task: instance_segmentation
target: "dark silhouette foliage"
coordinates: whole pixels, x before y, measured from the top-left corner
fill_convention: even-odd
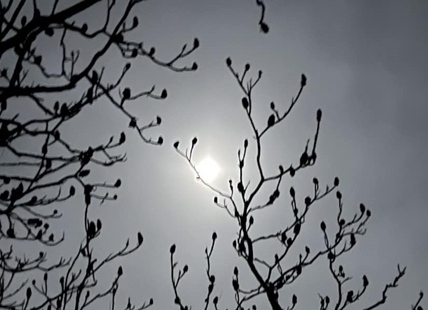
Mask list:
[[[143,0],[114,1],[88,0],[69,2],[51,1],[52,7],[42,1],[9,0],[0,2],[0,150],[1,154],[0,169],[0,309],[85,309],[107,299],[114,309],[116,295],[124,270],[120,266],[107,287],[99,287],[98,274],[114,260],[131,254],[143,245],[143,236],[139,232],[134,241],[128,240],[114,252],[105,257],[97,257],[94,251],[94,242],[107,227],[89,212],[95,201],[103,202],[117,199],[114,189],[121,186],[121,180],[91,180],[91,171],[98,166],[106,168],[126,160],[125,156],[115,154],[126,140],[127,135],[123,132],[83,149],[76,148],[61,130],[92,106],[102,109],[101,104],[110,104],[118,110],[118,119],[138,134],[144,142],[154,145],[162,145],[162,137],[154,139],[146,134],[149,129],[159,126],[162,120],[158,115],[149,124],[141,124],[127,107],[144,97],[160,101],[168,97],[167,91],[153,88],[145,91],[133,90],[122,82],[136,60],[146,58],[159,67],[177,72],[195,71],[198,64],[179,65],[179,62],[194,52],[200,46],[197,38],[189,49],[186,45],[168,60],[157,58],[155,47],[146,47],[141,43],[127,38],[128,34],[138,29],[140,19],[132,14],[136,6],[142,4]],[[48,258],[48,249],[57,246],[64,240],[66,232],[51,229],[52,223],[62,216],[61,204],[74,196],[84,197],[78,204],[83,206],[84,238],[73,257],[62,257],[54,264]],[[126,63],[114,82],[107,82],[102,61],[109,51],[116,51]],[[46,40],[59,47],[60,64],[56,64],[39,50]],[[98,29],[85,21],[82,14],[93,8],[104,14],[104,20]],[[20,254],[15,250],[21,244],[31,243],[39,244],[40,252]],[[136,306],[129,301],[125,309],[145,309],[154,303],[151,299]],[[69,95],[66,102],[55,97],[76,90],[81,92],[79,96]],[[74,45],[76,38],[82,39],[97,50]],[[21,102],[27,107],[22,112],[14,106]],[[31,118],[25,117],[25,110],[31,110]],[[32,147],[27,147],[28,139],[32,141]],[[118,17],[117,8],[122,12]]]
[[[273,310],[286,309],[290,310],[298,307],[298,296],[293,294],[289,304],[281,304],[279,295],[286,287],[289,295],[292,289],[291,285],[305,272],[309,272],[311,265],[323,259],[327,261],[326,267],[334,281],[336,288],[335,296],[319,296],[320,300],[319,310],[329,309],[342,310],[351,305],[357,305],[369,288],[369,275],[361,275],[361,283],[356,287],[347,284],[351,277],[345,273],[345,267],[338,262],[343,261],[342,256],[355,248],[358,239],[366,234],[366,226],[372,214],[363,203],[351,218],[345,218],[342,195],[339,189],[339,177],[335,177],[331,185],[327,184],[323,190],[319,180],[313,177],[313,194],[305,197],[302,203],[296,199],[296,189],[289,187],[290,204],[293,216],[281,230],[262,235],[254,235],[252,229],[257,223],[257,212],[272,207],[277,201],[282,190],[282,181],[287,177],[293,177],[303,169],[313,166],[317,159],[316,149],[319,137],[322,114],[320,108],[316,113],[313,139],[308,141],[298,161],[286,166],[279,163],[277,173],[268,174],[262,162],[262,153],[269,152],[263,149],[263,138],[274,128],[278,126],[288,117],[300,98],[304,89],[307,85],[307,77],[302,73],[300,80],[300,88],[285,111],[279,111],[274,102],[270,103],[271,114],[264,125],[256,123],[253,110],[254,101],[252,93],[262,77],[261,70],[253,79],[247,75],[251,65],[246,64],[241,75],[233,66],[231,58],[226,58],[226,65],[243,93],[241,101],[244,113],[251,127],[251,140],[245,139],[243,145],[238,151],[238,162],[237,166],[239,179],[235,181],[229,180],[229,191],[226,192],[218,189],[203,178],[193,160],[197,137],[193,138],[190,150],[180,150],[178,141],[174,143],[174,148],[188,163],[195,173],[198,180],[215,194],[213,201],[216,206],[224,209],[229,216],[235,220],[238,229],[236,238],[231,244],[238,257],[242,258],[248,268],[244,271],[250,273],[256,281],[257,285],[249,288],[247,283],[241,283],[239,275],[243,272],[234,267],[231,289],[234,291],[235,301],[234,309],[250,309],[250,303],[258,296],[264,295]],[[325,248],[314,252],[305,245],[293,265],[289,263],[291,251],[299,247],[299,237],[303,229],[307,228],[306,222],[309,212],[317,202],[335,192],[337,203],[336,225],[328,228],[324,221],[320,221],[320,233]],[[385,284],[381,296],[363,309],[368,310],[377,308],[385,303],[391,289],[397,287],[406,270],[398,266],[396,274],[391,283]],[[172,281],[176,300],[181,309],[189,309],[180,300],[177,288],[186,272],[179,271],[177,276],[175,270],[178,263],[174,261],[175,245],[171,256]],[[260,244],[269,243],[276,241],[280,249],[271,260],[263,259],[263,252],[256,248]],[[208,293],[205,300],[205,310],[211,302],[213,307],[218,310],[219,296],[212,297],[214,282],[208,281]],[[246,167],[255,161],[258,180],[248,180]],[[214,238],[206,259],[210,278],[211,256],[215,243]],[[422,310],[421,303],[423,296],[422,291],[411,310]],[[248,158],[249,141],[252,141],[255,152],[254,158]],[[264,197],[264,189],[274,188],[269,197]],[[266,203],[258,204],[256,202],[264,198]],[[251,309],[255,310],[257,305],[253,304]]]
[[[163,145],[163,137],[152,138],[148,131],[163,124],[161,116],[154,116],[151,122],[144,124],[128,109],[131,104],[145,98],[161,101],[169,96],[166,89],[135,90],[123,83],[134,62],[144,57],[159,68],[179,73],[195,71],[199,68],[196,62],[181,65],[201,44],[196,37],[191,44],[185,44],[167,60],[159,58],[155,47],[146,47],[142,41],[132,41],[129,34],[139,28],[139,17],[133,16],[134,8],[145,0],[77,0],[73,2],[53,0],[49,8],[44,1],[8,0],[0,3],[0,309],[69,309],[102,308],[107,304],[113,309],[145,309],[155,304],[152,298],[134,304],[129,298],[126,303],[116,300],[120,282],[126,271],[122,266],[115,267],[108,283],[100,283],[101,270],[112,270],[112,262],[132,254],[143,246],[144,238],[139,231],[132,242],[129,238],[115,251],[103,257],[96,254],[96,241],[104,230],[112,229],[91,211],[94,204],[117,200],[115,189],[122,185],[122,179],[94,180],[93,171],[99,168],[107,168],[127,160],[119,149],[127,140],[126,132],[119,132],[106,141],[99,141],[84,148],[76,147],[64,132],[66,127],[89,109],[108,104],[116,109],[118,117],[128,131],[134,132],[148,145]],[[342,196],[338,177],[322,191],[319,179],[313,178],[314,193],[298,203],[295,189],[291,186],[289,193],[293,218],[282,230],[268,235],[253,236],[251,230],[257,223],[256,211],[267,209],[276,203],[282,191],[282,180],[314,165],[317,158],[316,149],[322,117],[321,110],[316,111],[313,140],[309,139],[297,162],[286,166],[280,165],[273,176],[266,173],[261,160],[262,138],[289,116],[307,84],[307,76],[301,75],[299,92],[285,111],[280,111],[274,103],[270,104],[271,114],[262,125],[255,124],[252,92],[262,77],[262,70],[252,79],[247,79],[252,66],[246,63],[242,75],[233,67],[232,59],[228,58],[225,63],[243,92],[241,103],[255,140],[246,139],[238,153],[239,181],[229,181],[229,192],[219,191],[201,177],[191,158],[199,140],[192,138],[190,150],[182,152],[179,141],[173,144],[176,151],[187,160],[201,182],[215,193],[213,203],[237,222],[238,232],[232,248],[248,267],[245,271],[234,267],[230,289],[234,291],[235,303],[231,308],[243,309],[257,296],[264,295],[272,309],[296,309],[300,297],[293,293],[288,305],[281,305],[279,299],[280,291],[290,285],[315,262],[325,257],[329,271],[336,284],[337,297],[320,296],[320,309],[343,309],[360,301],[369,286],[369,276],[362,275],[360,287],[349,287],[346,283],[349,277],[344,266],[337,263],[338,258],[353,249],[364,232],[371,213],[362,203],[352,218],[344,218]],[[294,265],[286,266],[285,259],[304,229],[307,215],[314,204],[332,192],[336,194],[338,210],[336,227],[328,227],[322,220],[319,231],[325,246],[321,251],[313,251],[307,245]],[[62,256],[53,263],[48,254],[59,247],[67,236],[67,232],[51,228],[63,214],[62,204],[72,200],[81,211],[84,237],[71,257]],[[216,279],[213,269],[213,255],[218,235],[214,232],[211,237],[211,245],[205,249],[207,288],[205,309],[212,305],[216,310],[220,309],[221,298],[216,295]],[[173,244],[170,248],[171,281],[173,290],[172,301],[182,310],[191,309],[179,296],[179,285],[191,268],[187,265],[179,268],[176,259],[179,248]],[[113,82],[107,80],[103,61],[111,50],[120,54],[118,61],[126,61]],[[255,147],[259,179],[252,188],[245,176],[249,147]],[[397,274],[383,289],[381,296],[365,310],[373,309],[385,303],[391,289],[397,287],[406,270],[398,266]],[[274,240],[282,249],[269,261],[259,258],[255,244]],[[54,66],[48,55],[42,53],[42,41],[55,43],[60,49],[60,63]],[[105,19],[101,27],[93,27],[83,14],[96,8]],[[260,32],[269,33],[269,27],[265,20],[266,7],[263,1],[255,0],[260,12]],[[268,184],[274,184],[274,188],[263,204],[254,204],[255,199]],[[259,284],[249,290],[241,279],[243,271],[251,273]],[[21,253],[16,249],[27,244],[36,245],[39,251]],[[96,47],[95,51],[73,42],[73,38],[79,38]],[[421,310],[422,292],[412,310]],[[15,106],[25,104],[24,114]],[[66,100],[58,98],[71,93]],[[26,115],[26,109],[31,109],[31,116]],[[122,12],[117,17],[117,7]]]

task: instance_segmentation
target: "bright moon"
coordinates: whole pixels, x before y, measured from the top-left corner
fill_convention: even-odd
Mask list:
[[[218,165],[214,160],[209,157],[203,159],[196,167],[198,171],[201,178],[205,181],[209,182],[214,180],[218,175],[220,171],[220,167]]]

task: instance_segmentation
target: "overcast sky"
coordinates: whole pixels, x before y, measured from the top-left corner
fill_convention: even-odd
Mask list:
[[[156,310],[172,308],[174,298],[169,276],[169,246],[177,243],[177,258],[180,263],[189,265],[190,271],[180,287],[184,302],[200,310],[207,290],[205,271],[204,248],[209,246],[212,232],[216,230],[219,236],[211,268],[217,279],[215,295],[221,295],[220,307],[234,308],[231,282],[233,266],[240,265],[242,274],[249,273],[230,246],[238,226],[226,213],[212,205],[213,194],[198,182],[186,162],[173,151],[172,143],[179,139],[184,148],[195,135],[199,140],[195,155],[196,160],[209,156],[216,160],[222,170],[214,185],[227,190],[227,179],[237,177],[237,151],[246,137],[253,143],[250,128],[241,105],[242,92],[225,64],[225,59],[230,56],[234,66],[241,71],[247,61],[251,66],[251,75],[256,76],[259,69],[263,71],[263,77],[255,92],[256,121],[263,127],[270,113],[269,104],[272,100],[283,112],[299,88],[300,74],[305,72],[309,83],[288,120],[270,133],[265,142],[263,163],[268,171],[275,171],[279,164],[297,163],[302,150],[316,128],[315,115],[318,108],[323,110],[317,165],[300,172],[295,179],[284,179],[280,202],[271,210],[255,216],[256,230],[265,232],[287,222],[289,206],[288,188],[293,185],[301,202],[311,191],[312,177],[317,176],[322,184],[331,183],[336,175],[340,178],[346,213],[351,216],[362,202],[373,212],[366,236],[358,239],[357,247],[341,260],[349,274],[355,277],[351,284],[359,285],[365,273],[371,282],[370,290],[360,304],[361,308],[380,298],[383,285],[394,279],[397,264],[409,267],[399,288],[391,291],[385,309],[409,309],[422,289],[428,294],[428,233],[427,178],[428,96],[426,84],[428,80],[428,21],[428,2],[422,0],[352,1],[267,0],[266,20],[271,29],[268,35],[260,34],[258,27],[259,10],[251,0],[151,0],[139,6],[136,15],[140,16],[141,31],[134,34],[134,38],[141,38],[147,46],[156,46],[159,57],[168,57],[179,51],[182,45],[198,36],[202,46],[186,63],[197,62],[200,69],[193,73],[175,73],[143,60],[136,64],[126,82],[133,89],[149,89],[153,84],[168,89],[169,97],[164,102],[145,100],[133,110],[147,122],[157,115],[162,115],[163,125],[150,133],[155,137],[161,135],[166,139],[163,147],[145,145],[127,126],[128,122],[113,109],[90,111],[66,133],[83,145],[125,130],[129,138],[124,149],[129,161],[99,173],[101,179],[122,179],[123,186],[118,191],[119,201],[94,208],[94,215],[103,217],[105,231],[99,243],[99,253],[106,253],[140,230],[146,239],[143,249],[122,261],[125,275],[121,285],[122,298],[130,294],[135,302],[154,297]],[[327,272],[328,262],[324,259],[303,273],[302,279],[280,294],[287,303],[294,292],[300,298],[298,309],[316,308],[320,304],[317,293],[335,295],[334,282]],[[303,238],[315,246],[323,245],[318,222],[331,219],[337,209],[337,202],[333,195],[318,203],[309,214]],[[66,232],[81,229],[79,200],[67,205],[70,219],[62,224]],[[115,70],[116,53],[103,61]],[[73,247],[72,233],[62,248]]]

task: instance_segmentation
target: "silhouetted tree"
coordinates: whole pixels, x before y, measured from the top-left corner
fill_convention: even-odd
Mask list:
[[[320,131],[322,116],[321,109],[316,112],[314,138],[308,141],[297,162],[287,165],[279,164],[276,173],[268,173],[266,168],[262,163],[262,154],[270,151],[263,149],[263,140],[272,129],[280,125],[291,113],[307,84],[306,75],[301,75],[299,90],[285,111],[281,111],[274,102],[270,103],[271,113],[265,124],[256,124],[253,108],[254,104],[253,92],[262,77],[262,70],[256,76],[248,79],[250,64],[246,64],[241,75],[234,67],[231,59],[227,57],[226,64],[243,93],[241,104],[252,131],[251,135],[253,139],[244,139],[242,148],[238,149],[238,161],[237,166],[239,179],[235,181],[229,180],[228,191],[218,189],[203,178],[193,160],[193,156],[198,139],[193,137],[190,149],[182,150],[178,141],[173,144],[176,150],[190,165],[200,182],[210,189],[215,195],[213,202],[218,207],[224,209],[229,216],[234,219],[238,228],[237,236],[232,245],[237,255],[245,261],[248,271],[258,283],[253,287],[248,287],[248,283],[241,283],[239,269],[235,267],[232,277],[232,284],[236,305],[224,308],[245,309],[256,296],[265,295],[272,310],[295,309],[298,302],[298,296],[293,295],[288,305],[281,304],[279,296],[282,290],[294,282],[317,261],[326,258],[326,265],[336,287],[335,296],[320,296],[319,310],[333,309],[342,310],[362,299],[369,287],[369,276],[361,275],[361,283],[357,286],[347,283],[351,278],[345,271],[345,267],[338,262],[343,260],[342,256],[354,249],[358,239],[366,233],[366,225],[372,213],[362,203],[359,208],[351,218],[344,217],[342,193],[338,189],[340,181],[337,176],[330,185],[323,186],[317,178],[313,178],[313,194],[307,196],[302,201],[298,201],[296,191],[293,187],[288,188],[292,218],[278,231],[257,236],[252,229],[257,221],[257,212],[271,207],[276,204],[283,189],[282,182],[286,177],[293,177],[303,169],[314,165],[317,160],[316,148]],[[305,225],[308,214],[316,202],[333,193],[337,196],[337,214],[334,225],[328,228],[325,221],[320,222],[319,230],[324,246],[319,250],[314,251],[298,242]],[[214,232],[210,249],[205,250],[207,263],[208,291],[205,301],[205,310],[211,304],[218,310],[219,296],[213,297],[215,278],[211,271],[211,257],[217,236]],[[178,285],[187,271],[187,266],[177,272],[177,263],[173,257],[177,246],[173,245],[170,252],[171,260],[172,283],[175,294],[175,303],[179,305],[181,310],[190,308],[181,301],[178,292]],[[400,280],[405,274],[406,269],[398,266],[397,273],[390,283],[386,284],[379,299],[362,309],[371,310],[385,303],[390,290],[398,286]],[[266,253],[255,246],[273,242],[278,244],[271,259],[266,259]],[[258,176],[258,180],[249,180],[247,167],[254,163]],[[297,261],[290,264],[290,251],[300,250]],[[422,310],[420,304],[423,297],[422,291],[411,310]],[[248,158],[250,143],[255,150],[255,158]],[[271,190],[270,196],[265,197],[266,190]],[[265,201],[261,205],[255,201]],[[256,310],[254,303],[251,308]]]
[[[119,250],[103,258],[94,254],[94,241],[105,228],[100,219],[89,217],[89,210],[95,199],[101,202],[117,199],[113,190],[121,185],[121,180],[89,181],[90,170],[97,166],[108,167],[124,161],[126,156],[114,153],[126,140],[125,132],[119,133],[106,141],[99,141],[83,149],[77,148],[61,130],[73,122],[91,106],[104,109],[99,103],[113,105],[131,129],[135,130],[144,142],[155,145],[162,145],[162,137],[153,139],[146,135],[146,131],[161,124],[159,115],[148,124],[140,124],[137,117],[128,110],[129,104],[144,97],[159,100],[167,98],[167,91],[153,88],[145,91],[133,90],[122,84],[125,76],[131,69],[131,60],[147,58],[157,66],[177,72],[195,71],[198,64],[179,65],[180,61],[194,52],[200,44],[196,38],[191,46],[185,45],[169,61],[158,58],[154,47],[147,47],[126,37],[139,26],[139,16],[132,16],[135,6],[141,4],[144,0],[84,0],[71,2],[55,0],[48,4],[44,1],[9,0],[0,2],[0,258],[0,309],[83,309],[104,299],[114,308],[116,295],[123,271],[121,266],[107,288],[100,288],[96,278],[100,270],[117,258],[129,255],[141,247],[144,238],[139,232],[134,243],[127,241]],[[61,217],[61,203],[70,200],[74,195],[83,197],[84,238],[74,256],[61,258],[57,263],[50,263],[45,249],[56,246],[64,240],[64,233],[54,233],[50,226],[54,220]],[[122,58],[128,60],[114,82],[108,81],[101,62],[111,50],[118,52]],[[92,26],[83,13],[94,9],[105,14],[100,27]],[[41,51],[47,41],[58,47],[60,62],[56,64],[52,55],[43,55]],[[21,253],[15,250],[19,243],[37,243],[42,251]],[[154,303],[151,299],[137,307],[128,302],[126,309],[145,309]],[[85,40],[85,44],[76,44],[77,40]],[[64,93],[69,100],[60,99]]]
[[[116,153],[126,140],[125,132],[118,133],[106,141],[98,141],[84,148],[77,147],[64,129],[91,107],[97,108],[100,103],[112,105],[125,120],[127,126],[133,130],[148,144],[162,145],[162,137],[154,139],[147,135],[147,130],[160,126],[162,119],[157,115],[149,124],[141,124],[136,116],[128,109],[129,104],[144,97],[159,100],[166,99],[167,90],[132,90],[123,83],[135,59],[146,58],[160,67],[177,72],[196,71],[197,64],[179,65],[180,61],[192,54],[199,46],[199,40],[194,38],[193,45],[184,45],[177,54],[165,61],[157,57],[155,47],[147,47],[130,39],[128,35],[139,27],[139,18],[132,15],[134,7],[144,0],[83,0],[65,5],[58,0],[52,0],[50,8],[44,1],[9,0],[0,2],[0,277],[0,309],[81,309],[104,306],[103,300],[113,309],[118,308],[116,297],[124,270],[120,266],[106,287],[98,282],[100,272],[116,259],[133,253],[143,245],[143,235],[138,233],[134,242],[127,241],[116,251],[104,257],[97,256],[94,242],[105,228],[99,218],[94,218],[89,212],[95,201],[103,202],[117,200],[114,189],[121,186],[121,180],[90,180],[91,171],[98,167],[108,167],[125,161],[126,157]],[[257,218],[253,213],[270,207],[276,202],[280,194],[281,183],[286,174],[293,176],[302,169],[314,165],[322,111],[316,113],[316,127],[313,143],[307,144],[297,164],[287,167],[279,166],[276,174],[268,176],[261,162],[262,138],[289,115],[306,85],[306,77],[302,74],[300,89],[290,108],[281,113],[272,102],[271,107],[272,113],[262,128],[254,122],[252,91],[262,77],[261,70],[255,80],[246,80],[251,65],[246,65],[243,73],[239,74],[232,66],[232,61],[227,58],[227,65],[244,93],[241,102],[255,136],[256,164],[260,179],[252,189],[244,177],[247,158],[248,139],[239,153],[239,181],[229,181],[229,193],[218,190],[201,178],[192,160],[192,155],[198,140],[193,138],[189,152],[181,152],[177,141],[174,146],[195,171],[200,181],[216,193],[214,203],[236,220],[239,229],[237,239],[233,241],[234,251],[244,260],[259,284],[254,289],[243,289],[238,268],[233,270],[232,287],[235,294],[236,308],[241,309],[256,296],[265,295],[273,310],[282,309],[279,300],[280,290],[295,281],[306,268],[322,257],[327,257],[329,271],[337,285],[338,295],[336,299],[321,295],[321,309],[343,309],[361,299],[369,284],[368,277],[363,276],[361,286],[357,291],[347,287],[347,277],[343,266],[337,266],[337,258],[354,248],[357,238],[364,234],[370,212],[362,204],[358,213],[348,220],[343,217],[342,194],[337,191],[339,179],[333,180],[333,185],[321,191],[318,179],[314,179],[314,194],[305,199],[303,205],[297,202],[295,190],[291,187],[289,191],[294,219],[280,231],[261,236],[252,236],[251,231]],[[334,191],[338,200],[337,228],[333,234],[323,221],[320,226],[325,248],[313,254],[307,246],[294,265],[286,267],[284,261],[300,235],[308,212],[313,204]],[[64,241],[67,232],[58,233],[51,228],[53,222],[62,216],[61,204],[73,198],[82,198],[83,239],[73,256],[60,258],[57,262],[50,262],[47,249],[54,248]],[[205,303],[205,310],[211,304],[218,310],[219,297],[214,296],[215,278],[210,266],[218,234],[213,233],[211,245],[206,251],[208,287]],[[180,282],[188,271],[187,265],[177,271],[177,263],[174,258],[176,245],[170,247],[171,275],[175,303],[183,310],[188,308],[180,298],[178,288]],[[129,60],[112,83],[106,76],[102,61],[112,49],[120,53],[121,59]],[[283,247],[270,262],[257,254],[254,244],[275,240]],[[397,286],[405,271],[399,267],[397,275],[390,284],[385,285],[381,298],[366,309],[373,309],[385,302],[390,289]],[[57,42],[61,59],[59,64],[54,64],[54,58],[41,52],[46,42]],[[84,13],[94,9],[105,12],[105,20],[100,27],[93,26]],[[262,206],[255,204],[255,199],[268,184],[275,184],[275,188]],[[261,11],[259,23],[262,32],[266,33],[270,30],[265,21],[265,5],[262,0],[255,0]],[[146,309],[154,303],[150,299],[138,306],[128,300],[123,309]],[[20,244],[38,244],[41,251],[16,251]],[[293,294],[290,309],[294,309],[299,299]],[[422,292],[413,309],[421,309]],[[88,44],[75,44],[81,39]]]

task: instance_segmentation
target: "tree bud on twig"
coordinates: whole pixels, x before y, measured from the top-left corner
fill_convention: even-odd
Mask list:
[[[194,49],[198,48],[200,45],[199,39],[197,38],[195,38],[193,44]]]
[[[142,232],[138,232],[137,236],[138,244],[139,245],[141,245],[143,242],[143,237],[141,233]]]
[[[260,22],[260,28],[261,32],[265,33],[265,34],[269,32],[269,27],[266,23],[262,22],[261,24]]]
[[[167,98],[168,94],[166,89],[163,89],[160,97],[163,99]]]
[[[243,97],[242,100],[242,105],[244,109],[247,109],[249,105],[248,99],[245,97]]]
[[[336,177],[334,179],[334,185],[335,187],[339,186],[339,179],[340,178]]]
[[[363,286],[365,287],[369,285],[369,282],[365,274],[363,277]]]
[[[26,293],[27,300],[31,298],[32,292],[32,291],[30,287],[28,287]]]
[[[271,114],[268,119],[267,124],[268,127],[272,127],[275,123],[275,115],[273,114]]]
[[[290,165],[289,172],[291,177],[294,177],[295,173],[295,169],[291,166]]]
[[[292,299],[292,303],[294,306],[297,302],[297,296],[293,294]]]
[[[303,73],[301,76],[301,87],[302,87],[306,86],[307,82],[307,79],[305,75]]]
[[[235,276],[238,276],[239,272],[237,267],[235,265],[234,270],[233,272]]]
[[[136,16],[134,16],[133,19],[133,28],[137,27],[139,23],[138,17]]]
[[[131,93],[130,88],[125,88],[122,93],[123,98],[126,100],[130,98],[131,97]]]
[[[316,118],[318,122],[320,121],[322,116],[322,112],[321,109],[319,109],[317,110],[317,114]]]
[[[238,291],[239,289],[239,284],[237,280],[235,279],[233,279],[232,282],[233,287],[235,291]]]

